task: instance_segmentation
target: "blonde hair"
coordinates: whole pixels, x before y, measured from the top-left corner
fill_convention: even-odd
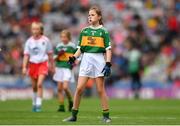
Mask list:
[[[60,33],[60,35],[65,34],[70,41],[71,39],[71,34],[69,30],[65,29],[66,30],[62,30]]]
[[[32,22],[31,27],[31,28],[34,27],[39,27],[41,31],[41,33],[42,35],[44,31],[44,27],[42,23],[40,22]]]
[[[99,7],[95,6],[93,6],[88,10],[91,11],[89,10],[94,10],[95,11],[97,15],[101,17],[99,21],[99,24],[102,25],[103,25],[102,13]]]

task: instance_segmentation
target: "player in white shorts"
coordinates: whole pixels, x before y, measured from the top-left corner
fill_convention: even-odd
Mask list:
[[[50,62],[49,67],[52,72],[53,72],[55,68],[54,69],[53,51],[52,46],[50,41],[47,37],[43,35],[43,24],[39,22],[33,22],[31,26],[31,28],[32,36],[26,41],[24,50],[24,54],[22,70],[23,75],[26,75],[28,71],[28,73],[31,79],[32,86],[33,90],[33,100],[32,98],[33,109],[31,109],[35,112],[37,112],[41,111],[42,100],[43,94],[43,88],[42,86],[45,78],[48,73],[48,62]]]
[[[56,66],[55,73],[53,77],[53,78],[58,84],[58,94],[59,106],[58,111],[61,112],[65,112],[64,101],[64,96],[63,91],[66,94],[69,102],[68,110],[71,111],[73,103],[72,99],[72,95],[70,90],[69,88],[69,84],[72,78],[72,67],[68,62],[70,56],[73,56],[76,50],[75,44],[71,42],[71,35],[69,31],[67,30],[63,30],[60,34],[60,36],[61,42],[56,46],[55,51],[55,58]]]
[[[79,57],[81,53],[83,54],[81,63],[80,68],[78,82],[74,97],[72,112],[72,116],[68,118],[63,120],[64,121],[71,121],[69,122],[77,121],[77,116],[81,98],[82,93],[84,89],[89,78],[94,78],[99,96],[100,96],[101,104],[103,112],[103,122],[107,123],[111,122],[111,120],[109,116],[109,111],[108,100],[105,89],[104,82],[104,76],[109,76],[111,72],[111,46],[109,34],[107,30],[101,25],[103,25],[102,20],[102,15],[100,10],[96,7],[92,7],[89,11],[88,20],[90,26],[85,28],[82,30],[79,38],[79,42],[78,49],[75,54],[71,57],[69,59],[69,63],[74,63],[77,58],[78,57]]]

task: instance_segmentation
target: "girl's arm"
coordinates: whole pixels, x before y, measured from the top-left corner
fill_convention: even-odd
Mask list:
[[[81,55],[81,51],[79,47],[78,49],[73,56],[70,56],[69,59],[68,63],[72,65],[74,64],[76,59]]]
[[[81,51],[79,47],[78,50],[75,52],[74,57],[77,58],[81,55]]]
[[[55,63],[54,62],[53,53],[49,53],[48,56],[50,66],[50,70],[53,74],[55,71]]]
[[[112,53],[111,49],[107,49],[106,52],[106,62],[111,62]]]
[[[104,75],[105,76],[110,76],[111,72],[111,60],[112,54],[111,49],[107,49],[106,52],[106,63],[102,71],[102,72]]]
[[[22,72],[23,75],[26,75],[27,71],[27,67],[29,60],[29,55],[24,55],[23,59]]]

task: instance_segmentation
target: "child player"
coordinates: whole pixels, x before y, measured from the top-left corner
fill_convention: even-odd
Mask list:
[[[72,96],[69,87],[70,80],[72,79],[72,70],[71,72],[72,67],[68,62],[70,56],[73,56],[76,50],[75,44],[71,42],[71,35],[69,31],[68,30],[64,30],[60,33],[60,37],[61,41],[56,47],[55,50],[55,54],[56,66],[55,73],[53,77],[54,80],[57,81],[58,85],[58,91],[59,107],[58,111],[61,112],[65,112],[64,101],[64,99],[63,90],[67,96],[69,103],[68,110],[71,111],[73,103],[72,98]]]
[[[33,93],[32,103],[33,107],[32,111],[36,112],[40,112],[41,110],[42,101],[43,93],[43,82],[45,78],[48,73],[48,61],[50,62],[49,67],[52,72],[53,72],[55,68],[54,67],[53,53],[52,46],[50,41],[47,37],[43,35],[43,24],[39,22],[34,22],[31,24],[31,28],[32,36],[26,41],[25,45],[23,62],[22,71],[23,75],[26,75],[27,71],[29,75],[30,76],[32,85]]]
[[[103,112],[102,111],[103,117],[103,122],[107,123],[111,122],[111,120],[109,116],[109,112],[108,99],[105,91],[104,80],[104,76],[109,76],[111,72],[111,46],[109,34],[105,28],[103,27],[101,11],[97,7],[93,7],[89,9],[88,21],[90,25],[90,26],[83,29],[80,34],[78,49],[75,54],[71,57],[69,59],[69,63],[74,63],[77,58],[78,57],[79,57],[82,52],[84,54],[83,55],[80,67],[78,82],[74,98],[72,112],[72,116],[68,118],[63,120],[64,121],[68,121],[72,122],[77,120],[78,111],[80,103],[82,93],[84,89],[89,78],[94,78],[96,83],[97,90],[100,97],[101,104]]]

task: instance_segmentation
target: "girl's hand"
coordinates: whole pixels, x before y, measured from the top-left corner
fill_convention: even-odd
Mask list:
[[[53,75],[55,72],[55,66],[53,65],[51,65],[49,69],[49,70]]]
[[[111,63],[110,62],[106,62],[106,64],[103,69],[102,72],[106,78],[107,77],[110,76],[111,72]]]
[[[23,67],[22,70],[22,75],[25,76],[26,76],[27,72],[27,68],[25,67]]]
[[[70,58],[69,56],[68,64],[73,65],[75,63],[76,57],[75,56],[71,56]]]

